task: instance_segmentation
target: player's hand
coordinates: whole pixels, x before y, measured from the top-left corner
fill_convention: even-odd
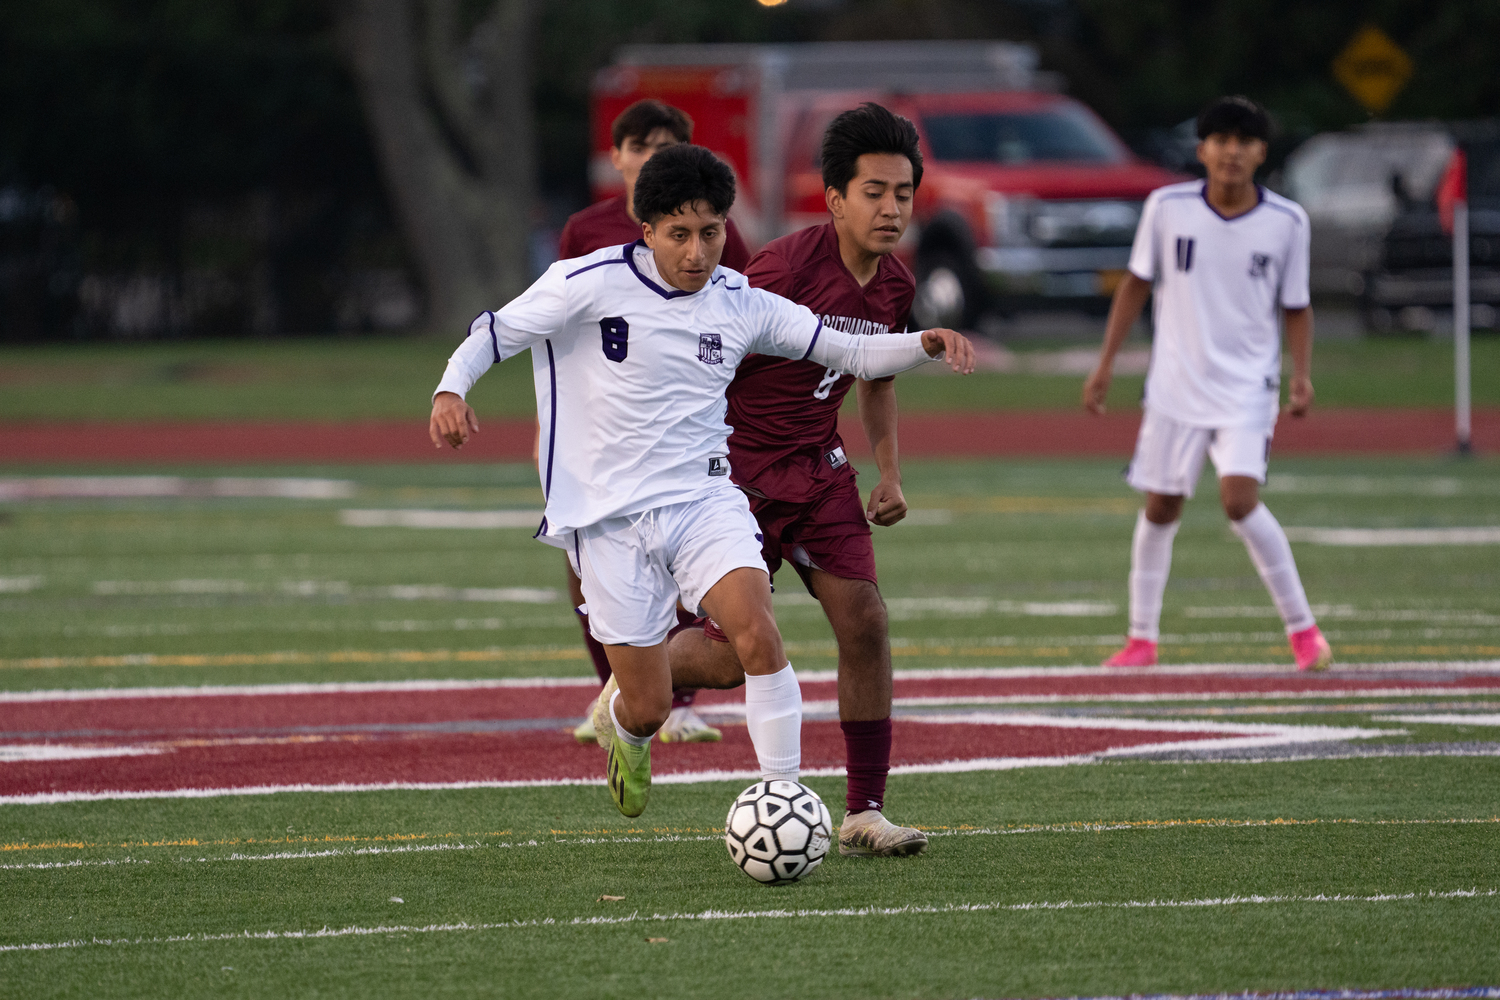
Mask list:
[[[442,392],[435,396],[429,426],[429,433],[436,449],[441,449],[445,441],[455,449],[461,448],[473,433],[477,433],[479,428],[474,411],[462,398],[452,392]]]
[[[1314,390],[1310,379],[1304,376],[1294,376],[1290,383],[1288,404],[1286,410],[1292,417],[1302,417],[1306,415],[1314,399]]]
[[[1085,409],[1096,415],[1103,415],[1106,411],[1106,399],[1112,380],[1112,372],[1110,368],[1102,364],[1095,367],[1086,379],[1082,390],[1082,402]]]
[[[935,328],[923,332],[921,340],[922,347],[930,357],[937,357],[939,353],[946,352],[946,361],[954,371],[963,374],[971,374],[975,367],[975,356],[972,343],[964,336],[950,329],[942,328]]]
[[[909,510],[899,484],[881,480],[871,491],[866,511],[866,519],[879,526],[891,526],[903,519]]]

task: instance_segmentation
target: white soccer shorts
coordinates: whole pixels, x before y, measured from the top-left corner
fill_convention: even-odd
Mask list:
[[[1187,425],[1153,411],[1148,407],[1143,418],[1134,455],[1125,475],[1126,483],[1138,491],[1192,498],[1206,456],[1211,459],[1220,478],[1231,475],[1251,477],[1263,484],[1265,480],[1273,430],[1270,426],[1238,427],[1215,429]]]
[[[702,596],[732,570],[745,567],[766,571],[759,528],[742,491],[728,485],[700,499],[656,508],[637,514],[605,520],[576,531],[570,556],[579,574],[587,604],[590,632],[605,645],[652,646],[662,641],[675,622],[678,599],[686,609],[702,616]]]

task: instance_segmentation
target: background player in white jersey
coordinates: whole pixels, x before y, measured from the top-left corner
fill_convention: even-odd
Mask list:
[[[731,169],[704,148],[683,144],[660,151],[641,168],[633,198],[645,239],[554,264],[531,288],[498,312],[481,315],[452,359],[434,397],[430,429],[434,442],[461,446],[478,423],[462,397],[489,365],[531,348],[541,430],[539,465],[547,504],[538,537],[571,553],[587,600],[590,630],[606,648],[613,674],[595,706],[596,731],[608,752],[609,787],[617,807],[628,817],[644,811],[650,788],[650,740],[668,716],[673,691],[665,642],[678,603],[721,624],[746,672],[746,720],[764,778],[797,778],[800,766],[801,696],[774,620],[758,529],[745,497],[729,480],[725,393],[739,363],[750,353],[809,359],[868,379],[894,374],[945,353],[955,370],[973,370],[972,345],[951,330],[868,338],[829,329],[807,308],[748,285],[741,274],[718,266],[735,189]]]
[[[1103,413],[1115,355],[1155,287],[1155,333],[1137,447],[1125,478],[1147,496],[1133,538],[1128,642],[1105,666],[1155,665],[1162,601],[1183,502],[1192,495],[1206,454],[1216,466],[1222,504],[1283,619],[1298,670],[1322,670],[1333,656],[1313,617],[1284,530],[1259,498],[1280,401],[1281,342],[1277,311],[1284,317],[1287,348],[1292,364],[1287,412],[1301,418],[1314,399],[1310,375],[1312,324],[1308,279],[1309,222],[1302,207],[1255,184],[1254,172],[1265,160],[1270,127],[1266,111],[1244,96],[1217,99],[1197,118],[1198,156],[1207,171],[1207,180],[1171,185],[1152,192],[1144,206],[1126,276],[1115,292],[1099,362],[1084,384],[1083,403],[1092,413]]]

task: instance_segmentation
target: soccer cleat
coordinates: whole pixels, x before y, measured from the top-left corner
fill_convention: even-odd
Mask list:
[[[607,781],[613,801],[621,813],[627,817],[635,817],[643,814],[648,801],[651,783],[650,754],[650,742],[637,748],[619,738],[612,725],[609,730],[610,741],[607,759]]]
[[[594,739],[602,749],[609,750],[613,743],[614,725],[610,707],[610,703],[614,693],[618,690],[618,683],[612,675],[595,701],[589,721],[594,731]]]
[[[1155,641],[1131,637],[1123,648],[1104,661],[1102,665],[1106,667],[1138,667],[1153,666],[1157,664],[1157,645]]]
[[[573,736],[578,743],[586,745],[597,742],[597,734],[593,717],[594,710],[597,703],[597,698],[591,703],[582,723],[573,729]]]
[[[929,843],[927,837],[918,830],[893,824],[878,810],[871,809],[855,813],[847,813],[838,831],[839,849],[841,855],[863,857],[887,857],[916,855],[924,851]]]
[[[690,743],[717,742],[722,739],[722,732],[718,729],[708,725],[691,707],[684,706],[671,709],[669,716],[659,732],[659,739],[665,743]]]
[[[1310,672],[1326,670],[1332,661],[1332,650],[1317,625],[1308,628],[1289,635],[1289,640],[1296,662],[1297,670]]]

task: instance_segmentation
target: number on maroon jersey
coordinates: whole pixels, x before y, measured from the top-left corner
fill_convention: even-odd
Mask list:
[[[625,319],[618,317],[602,318],[600,322],[604,355],[611,361],[619,363],[626,359],[628,351],[628,324]]]
[[[813,393],[814,399],[827,400],[833,386],[841,376],[841,371],[828,367],[823,378]]]

